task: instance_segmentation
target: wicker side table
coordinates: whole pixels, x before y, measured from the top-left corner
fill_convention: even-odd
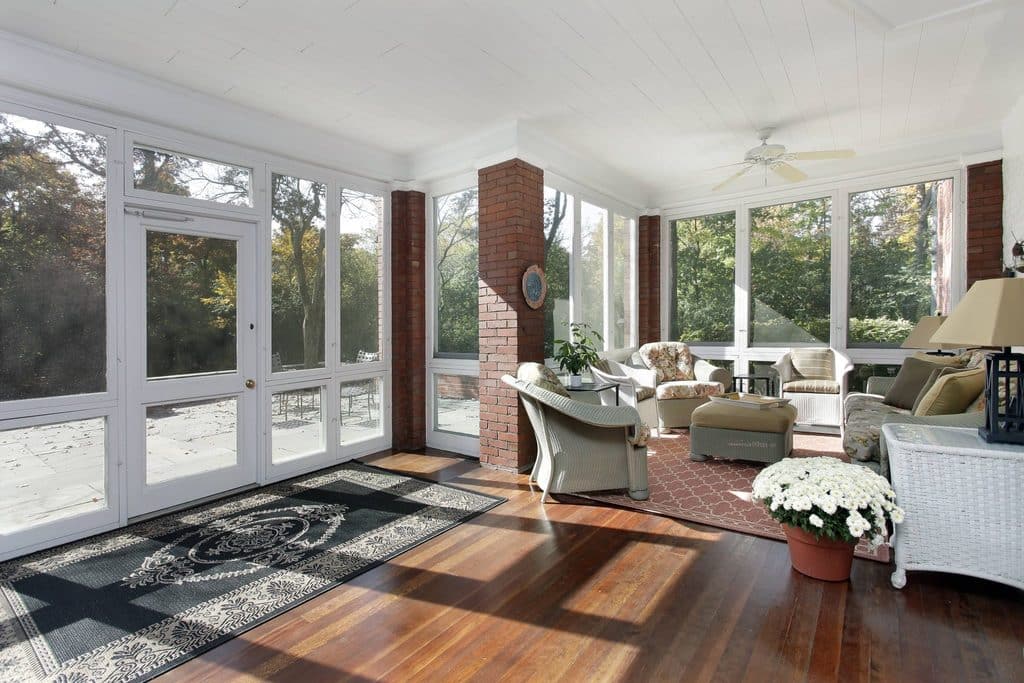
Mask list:
[[[904,523],[896,527],[894,543],[896,569],[890,580],[896,589],[906,586],[906,570],[928,570],[976,576],[1024,589],[1024,500],[1024,446],[985,443],[974,429],[892,424],[883,427],[888,447],[892,482],[898,503],[907,514]]]

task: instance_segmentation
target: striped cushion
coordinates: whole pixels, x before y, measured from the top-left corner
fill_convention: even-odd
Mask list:
[[[804,379],[818,379],[835,380],[834,356],[831,348],[795,348],[790,351],[790,358],[795,371]]]
[[[796,380],[789,382],[783,384],[783,391],[793,393],[837,394],[840,393],[840,384],[832,380],[826,380],[822,379],[808,380]]]

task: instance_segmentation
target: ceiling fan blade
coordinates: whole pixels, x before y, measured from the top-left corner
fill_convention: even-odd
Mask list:
[[[739,178],[749,172],[753,167],[753,165],[747,165],[747,166],[713,187],[712,192],[717,191],[723,187]]]
[[[792,158],[798,160],[817,160],[852,158],[856,155],[855,151],[850,149],[837,149],[835,150],[809,151],[793,153]]]
[[[780,162],[771,166],[771,170],[788,182],[794,183],[799,182],[808,178],[807,174],[793,166],[784,162]]]

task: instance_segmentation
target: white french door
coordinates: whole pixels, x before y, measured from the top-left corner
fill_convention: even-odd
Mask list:
[[[186,503],[256,482],[259,470],[258,450],[257,333],[255,223],[159,210],[128,209],[126,214],[127,310],[128,445],[125,460],[129,518]]]

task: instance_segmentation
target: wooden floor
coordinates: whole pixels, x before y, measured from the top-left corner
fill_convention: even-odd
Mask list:
[[[1024,681],[1024,592],[984,581],[936,574],[910,573],[907,588],[897,592],[889,586],[889,566],[857,559],[850,583],[830,584],[807,579],[791,570],[785,544],[642,513],[571,502],[541,505],[526,476],[495,472],[453,456],[400,454],[370,458],[373,464],[507,497],[509,502],[173,670],[161,680],[277,680],[281,681],[414,680],[860,681]]]

